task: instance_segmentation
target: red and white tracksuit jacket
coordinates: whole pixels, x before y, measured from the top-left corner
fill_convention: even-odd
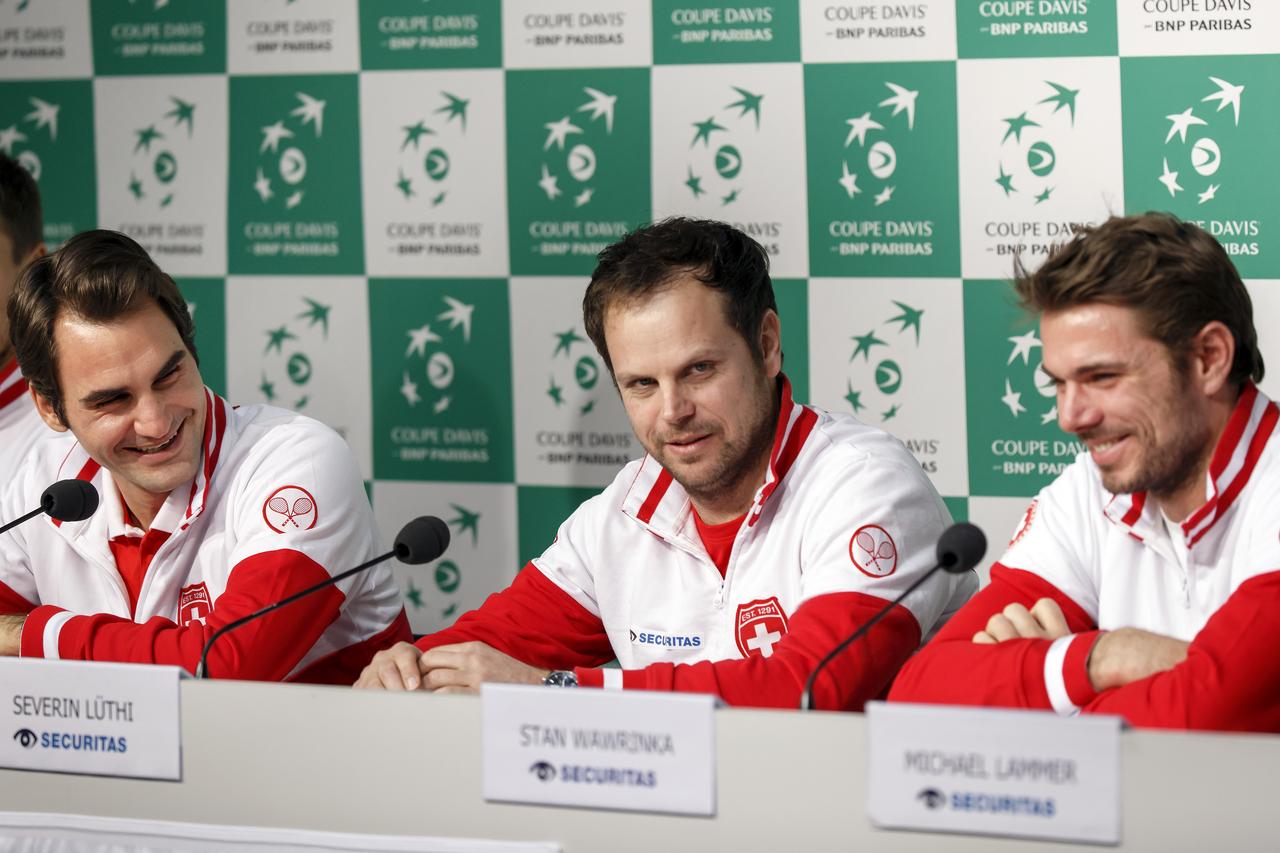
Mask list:
[[[991,582],[906,666],[891,692],[891,700],[994,705],[1120,714],[1137,726],[1280,731],[1280,481],[1280,441],[1275,438],[1277,406],[1251,385],[1245,387],[1211,459],[1205,504],[1170,532],[1162,513],[1144,493],[1117,496],[1106,491],[1087,452],[1034,500],[1007,551],[991,571]],[[1186,660],[1171,670],[1101,693],[1092,690],[1086,660],[1099,631],[1129,626],[1191,642]],[[1059,602],[1073,633],[1057,640],[1013,640],[993,646],[969,642],[991,617],[1013,601],[1028,605],[1045,596]]]
[[[20,465],[30,453],[36,442],[54,437],[59,434],[49,429],[37,412],[28,390],[28,385],[19,368],[16,359],[12,359],[0,368],[0,490],[10,481]]]
[[[312,419],[268,406],[233,407],[209,391],[201,467],[192,484],[173,490],[150,528],[170,533],[153,556],[133,612],[108,541],[129,531],[112,474],[91,459],[70,434],[41,444],[0,496],[0,517],[10,520],[38,505],[41,491],[57,479],[77,478],[93,482],[102,498],[97,512],[86,521],[61,523],[42,515],[0,536],[0,612],[26,612],[20,654],[34,657],[171,664],[194,670],[206,639],[220,626],[377,555],[380,543],[355,460],[339,435]],[[411,635],[390,570],[383,564],[228,633],[213,646],[208,665],[213,677],[352,684],[375,651]]]
[[[531,664],[549,668],[576,667],[581,685],[716,693],[732,704],[794,707],[812,667],[839,642],[934,564],[936,539],[951,519],[916,460],[894,437],[855,420],[796,404],[784,379],[779,417],[767,476],[736,536],[723,579],[700,540],[687,493],[650,456],[628,464],[604,492],[582,504],[560,528],[555,542],[520,573],[514,583],[447,629],[419,641],[423,648],[478,639]],[[937,576],[922,586],[823,672],[813,691],[816,707],[854,709],[882,693],[904,660],[977,588],[975,575]],[[616,657],[622,669],[596,669]]]

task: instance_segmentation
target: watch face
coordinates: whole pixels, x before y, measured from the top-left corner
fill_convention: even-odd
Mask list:
[[[578,681],[576,675],[573,671],[555,670],[549,673],[544,679],[543,683],[547,686],[566,687],[578,687]]]

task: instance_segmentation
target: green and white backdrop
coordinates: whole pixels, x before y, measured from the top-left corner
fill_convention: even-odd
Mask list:
[[[1228,248],[1253,292],[1265,351],[1280,313],[1280,4],[1258,0],[801,0],[743,5],[682,0],[0,0],[0,147],[35,173],[43,193],[49,244],[96,225],[132,234],[177,278],[193,307],[206,381],[237,404],[268,401],[321,418],[346,436],[362,466],[384,537],[417,513],[437,513],[453,526],[451,553],[425,574],[401,571],[400,581],[415,629],[432,630],[501,585],[550,541],[559,520],[639,452],[603,365],[584,335],[578,303],[597,251],[633,226],[675,212],[734,221],[769,248],[780,302],[788,371],[800,397],[891,430],[915,453],[956,515],[983,525],[997,550],[1031,496],[1079,449],[1056,425],[1053,394],[1042,377],[1037,325],[1012,307],[1006,282],[1015,252],[1032,264],[1076,228],[1111,214],[1161,208],[1204,223]]]

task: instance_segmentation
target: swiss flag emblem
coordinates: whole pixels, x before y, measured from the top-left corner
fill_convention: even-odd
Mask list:
[[[788,625],[786,615],[775,596],[764,600],[756,600],[739,606],[737,610],[735,639],[737,647],[744,658],[755,656],[769,658],[774,652],[774,648],[788,632]]]
[[[204,581],[200,583],[182,588],[179,595],[178,618],[178,623],[184,627],[193,622],[207,624],[207,618],[211,610],[211,602],[207,587]]]

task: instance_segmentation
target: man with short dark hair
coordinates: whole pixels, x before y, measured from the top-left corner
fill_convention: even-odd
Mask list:
[[[636,231],[602,253],[584,300],[585,327],[610,370],[633,429],[649,455],[626,466],[604,492],[586,502],[560,527],[557,539],[504,590],[442,632],[379,654],[356,686],[473,691],[484,681],[711,692],[739,705],[796,707],[805,680],[820,659],[933,565],[935,543],[950,517],[913,456],[885,432],[796,403],[781,369],[780,324],[764,251],[753,239],[723,223],[672,219]],[[977,581],[969,576],[934,576],[833,663],[815,685],[815,705],[829,709],[856,709],[882,692],[902,663],[970,594]],[[601,668],[616,657],[622,668]]]
[[[35,180],[17,161],[0,152],[0,307],[7,301],[20,272],[29,262],[45,254],[40,196]],[[0,310],[0,487],[8,481],[19,463],[30,451],[35,442],[53,435],[36,412],[27,391],[28,385],[14,355],[7,320]]]
[[[1111,219],[1076,235],[1032,274],[1021,273],[1015,287],[1025,306],[1040,315],[1044,370],[1056,384],[1059,423],[1088,449],[1031,503],[1005,554],[991,570],[991,581],[905,669],[890,694],[892,700],[1050,708],[1062,713],[1116,713],[1138,726],[1280,731],[1280,443],[1275,436],[1278,408],[1257,389],[1263,370],[1248,293],[1222,246],[1202,229],[1163,213]]]
[[[203,386],[197,362],[192,321],[177,286],[132,239],[114,232],[91,230],[26,268],[7,307],[14,344],[44,423],[66,436],[42,443],[0,493],[0,518],[13,519],[37,505],[42,491],[55,480],[75,478],[93,483],[102,498],[96,514],[81,522],[62,522],[40,516],[0,537],[0,655],[171,664],[194,670],[206,642],[218,628],[369,559],[381,550],[359,472],[346,443],[332,430],[304,416],[266,406],[233,407]],[[389,570],[380,565],[226,634],[211,650],[208,670],[214,677],[349,684],[378,648],[409,636],[408,624]]]

